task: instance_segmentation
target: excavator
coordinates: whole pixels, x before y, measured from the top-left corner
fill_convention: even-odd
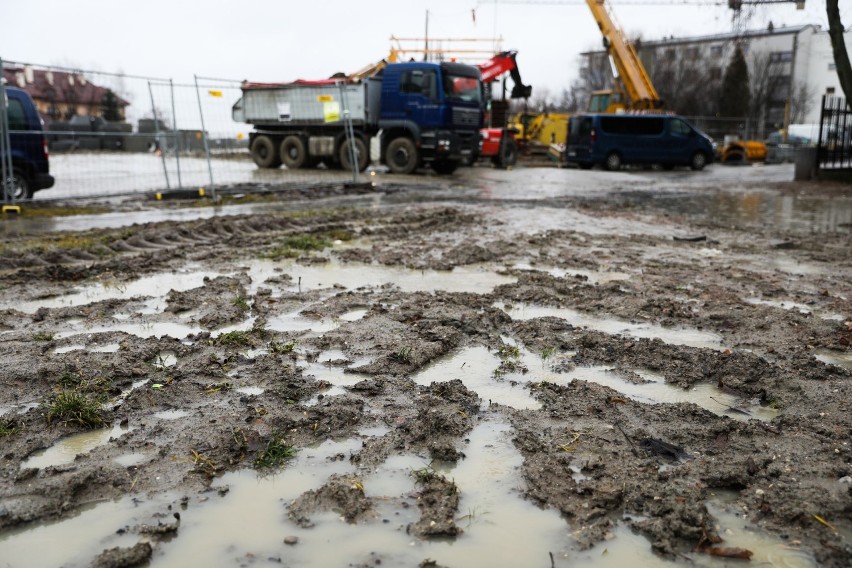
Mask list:
[[[649,112],[663,111],[664,105],[634,48],[625,38],[624,34],[614,22],[605,4],[605,0],[585,0],[603,36],[603,42],[615,70],[615,89],[594,91],[590,99],[588,112],[597,113],[615,113],[629,111]],[[721,162],[764,161],[768,152],[764,143],[757,141],[730,140],[720,150]]]

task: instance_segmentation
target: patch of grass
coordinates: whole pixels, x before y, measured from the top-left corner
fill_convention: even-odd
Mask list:
[[[505,360],[510,358],[515,359],[519,359],[521,355],[520,348],[516,345],[508,345],[504,344],[498,351],[498,354],[500,358]]]
[[[36,332],[32,337],[33,341],[48,342],[53,341],[54,337],[54,334],[47,332]]]
[[[410,346],[401,347],[397,352],[393,354],[393,358],[398,361],[404,363],[409,364],[413,363],[415,354],[414,349]]]
[[[410,476],[414,478],[416,483],[425,483],[432,480],[437,474],[430,464],[424,467],[417,469],[411,469]]]
[[[265,469],[278,468],[297,454],[298,450],[291,446],[287,445],[284,439],[274,435],[267,443],[266,447],[256,458],[253,463],[255,469]]]
[[[220,345],[227,346],[251,346],[253,343],[251,336],[248,332],[242,331],[232,331],[230,332],[224,333],[218,336],[217,340]]]
[[[59,385],[66,389],[71,388],[76,388],[80,384],[81,380],[80,376],[75,372],[71,370],[66,368],[62,375],[60,376],[59,381]]]
[[[556,352],[557,351],[556,347],[547,347],[542,351],[541,356],[542,360],[546,361],[548,359],[553,356]]]
[[[269,348],[272,353],[279,354],[284,354],[293,352],[297,345],[295,341],[291,341],[286,343],[273,342],[269,342]]]
[[[233,301],[233,305],[240,308],[244,310],[249,310],[250,306],[246,298],[242,296],[237,296]]]
[[[305,253],[313,251],[320,251],[331,246],[331,241],[318,236],[308,234],[306,235],[295,235],[287,237],[276,246],[266,253],[265,257],[275,260],[282,258],[295,258]]]
[[[5,419],[0,419],[0,437],[8,436],[16,433],[20,430],[17,424],[11,420]]]
[[[77,391],[64,391],[55,397],[53,401],[48,405],[47,420],[49,424],[55,421],[66,423],[76,423],[89,428],[96,428],[104,425],[104,420],[101,414],[102,399],[98,398],[91,398]]]
[[[346,242],[350,241],[354,239],[354,235],[351,231],[344,229],[339,228],[335,229],[331,229],[323,232],[323,236],[331,241],[341,241]]]

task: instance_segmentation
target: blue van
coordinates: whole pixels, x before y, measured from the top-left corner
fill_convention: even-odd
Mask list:
[[[18,88],[6,86],[7,112],[13,173],[14,195],[16,200],[30,199],[35,191],[52,187],[55,179],[49,174],[48,143],[44,135],[42,122],[34,103],[28,93]],[[4,168],[0,173],[0,197],[2,197],[2,179],[6,179],[6,173]],[[5,168],[7,160],[0,160],[1,167]]]
[[[680,116],[657,114],[582,114],[570,117],[568,141],[565,153],[565,161],[586,169],[598,164],[609,170],[619,170],[623,164],[660,164],[665,170],[677,166],[687,166],[699,171],[714,160],[714,147],[712,139]]]

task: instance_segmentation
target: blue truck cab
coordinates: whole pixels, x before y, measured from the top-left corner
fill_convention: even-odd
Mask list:
[[[565,161],[586,169],[598,164],[609,170],[619,170],[623,164],[660,164],[665,170],[678,166],[687,166],[699,171],[714,160],[713,140],[681,116],[658,114],[581,114],[570,118],[568,140],[565,152]]]
[[[18,88],[7,86],[3,89],[6,95],[6,105],[9,129],[10,148],[6,152],[11,155],[15,199],[19,200],[32,198],[34,192],[54,186],[54,179],[49,172],[49,162],[48,143],[43,131],[43,123],[32,99],[26,92]],[[5,169],[7,160],[1,160],[3,180],[7,175]]]
[[[382,153],[389,168],[396,173],[411,173],[418,165],[430,165],[438,173],[451,173],[460,163],[475,160],[484,116],[484,92],[478,68],[453,62],[406,62],[386,65],[378,78],[381,82],[380,108],[378,125],[382,133]]]

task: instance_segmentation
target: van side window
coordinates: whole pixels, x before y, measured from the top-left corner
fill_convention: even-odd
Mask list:
[[[571,119],[570,122],[571,135],[582,137],[588,136],[591,134],[592,126],[592,119],[588,117],[580,117],[575,119]]]
[[[603,116],[600,121],[602,130],[608,133],[613,134],[644,135],[659,135],[663,133],[664,129],[664,119],[660,117],[622,116]]]
[[[27,121],[23,106],[19,100],[9,98],[9,104],[7,114],[9,122],[9,130],[29,130]]]
[[[687,136],[691,134],[692,130],[686,123],[681,120],[677,119],[672,119],[670,125],[672,135],[673,134]]]

